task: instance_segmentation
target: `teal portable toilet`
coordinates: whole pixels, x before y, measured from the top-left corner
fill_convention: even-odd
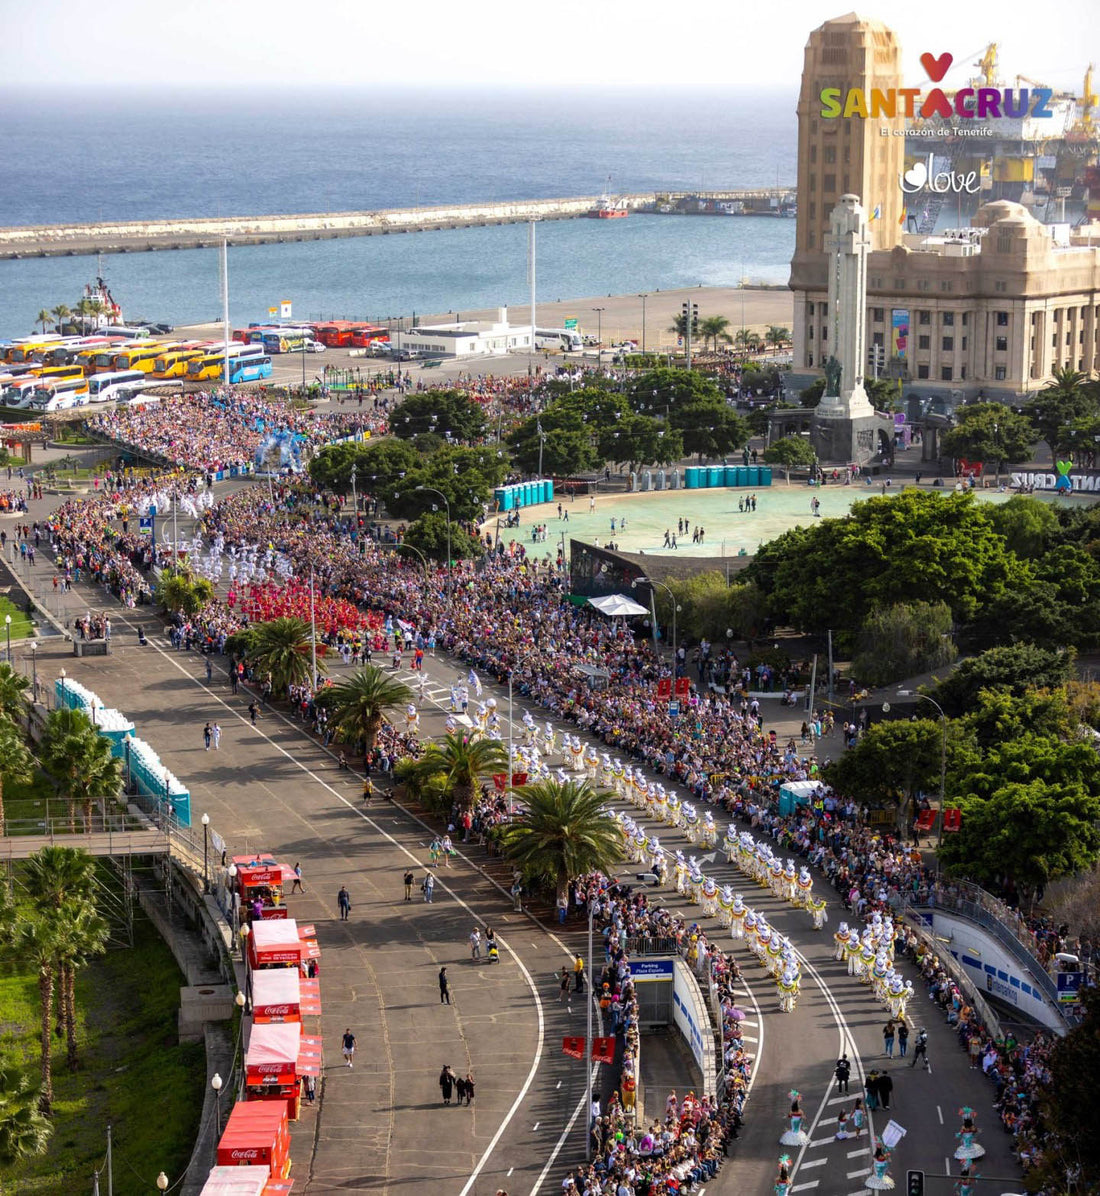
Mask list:
[[[554,487],[552,479],[544,479],[542,484],[543,486],[543,502],[552,502],[554,495]]]
[[[739,487],[744,487],[748,485],[748,468],[744,466],[737,466],[737,480],[735,484]]]
[[[541,500],[541,482],[528,482],[524,484],[525,496],[525,506],[531,506]]]
[[[687,467],[685,470],[685,488],[690,489],[699,488],[700,484],[700,477],[701,469],[698,467]]]
[[[760,484],[760,471],[758,466],[749,466],[747,469],[747,485],[754,488]]]
[[[723,470],[723,485],[727,487],[733,487],[737,485],[737,479],[738,475],[736,466],[726,465]]]
[[[707,475],[707,479],[706,484],[708,488],[718,487],[722,485],[723,481],[724,469],[720,466],[711,466],[706,469]]]
[[[764,487],[771,487],[773,472],[771,466],[760,466],[760,485]]]
[[[509,511],[513,509],[511,491],[511,487],[499,487],[495,489],[494,494],[499,509],[503,511]]]

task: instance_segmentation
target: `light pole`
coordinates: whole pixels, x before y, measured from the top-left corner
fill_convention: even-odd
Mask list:
[[[208,829],[210,820],[208,813],[204,812],[201,818],[201,823],[203,828],[204,848],[203,858],[204,860],[204,869],[203,873],[204,885],[204,893],[209,893],[210,889],[208,867]]]
[[[63,666],[59,671],[59,676],[61,683],[61,692],[62,704],[64,707],[67,703],[66,690],[66,671]]]
[[[643,575],[632,582],[632,588],[636,588],[639,581],[647,582],[652,587],[659,586],[666,591],[669,596],[672,609],[672,647],[674,658],[674,673],[675,675],[677,640],[677,612],[680,608],[673,592],[667,584],[657,581]],[[654,642],[656,647],[657,637],[656,616],[654,611]]]
[[[447,592],[449,596],[451,592],[451,524],[449,501],[443,492],[433,487],[420,485],[414,488],[418,491],[430,492],[439,496],[445,504],[447,525]],[[437,509],[433,503],[433,511]]]
[[[163,1170],[158,1175],[155,1182],[157,1189],[161,1192],[166,1191],[169,1185],[169,1181]]]
[[[586,1137],[586,1161],[591,1161],[592,1139],[592,1116],[591,1111],[593,1092],[593,1070],[591,1056],[593,1028],[593,1013],[594,995],[593,991],[594,973],[593,957],[594,943],[594,916],[597,902],[594,898],[589,901],[587,960],[589,973],[586,997],[587,1001],[585,1051],[586,1083],[586,1102],[585,1115]]]
[[[641,350],[643,354],[646,352],[646,304],[648,293],[639,293],[638,297],[642,299],[642,337]]]
[[[240,927],[239,934],[241,942],[241,949],[242,961],[246,966],[246,973],[248,969],[247,962],[247,944],[250,934],[250,926],[246,923]]]
[[[407,550],[415,552],[422,562],[424,568],[425,580],[428,581],[429,577],[429,570],[427,558],[424,553],[413,545],[405,542],[401,542],[394,545],[395,550]]]
[[[351,468],[350,475],[353,494],[353,533],[357,533],[358,529],[358,510],[356,484],[357,478],[357,468],[354,462]]]
[[[537,421],[537,432],[539,439],[539,452],[538,475],[540,480],[543,475],[543,449],[546,437],[546,434],[542,428],[541,421]]]
[[[943,840],[943,825],[945,810],[945,789],[947,734],[947,721],[945,713],[938,702],[926,694],[901,690],[898,696],[913,696],[920,700],[929,701],[940,714],[942,735],[941,746],[941,759],[939,828],[937,843],[937,866],[938,864],[938,852]],[[883,712],[889,712],[890,707],[889,703],[883,703]]]
[[[7,662],[10,667],[12,662],[11,645],[11,634],[10,632],[12,619],[10,614],[6,614],[5,618],[6,638],[7,640],[6,655]]]
[[[606,308],[602,307],[593,307],[592,311],[596,313],[598,320],[597,344],[598,352],[602,354],[602,314]]]
[[[32,640],[30,646],[32,665],[32,687],[33,701],[37,704],[38,694],[37,669],[36,655],[37,641]]]
[[[220,1107],[220,1094],[223,1084],[222,1078],[216,1071],[211,1080],[211,1086],[214,1092],[216,1101],[216,1111],[215,1132],[213,1142],[214,1163],[217,1164],[217,1146],[218,1140],[221,1130]]]

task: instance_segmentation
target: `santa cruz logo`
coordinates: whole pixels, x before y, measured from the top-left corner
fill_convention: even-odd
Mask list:
[[[1072,491],[1073,487],[1069,474],[1072,467],[1072,461],[1056,461],[1055,464],[1059,475],[1055,484],[1055,488],[1056,492],[1067,492]]]

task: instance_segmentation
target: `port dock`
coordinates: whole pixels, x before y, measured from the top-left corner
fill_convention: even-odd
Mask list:
[[[219,246],[224,238],[231,246],[297,242],[515,223],[585,217],[601,200],[600,195],[368,211],[229,217],[211,217],[37,226],[11,226],[0,228],[0,259],[88,255],[102,253],[129,253]],[[626,194],[619,197],[631,211],[655,210],[692,197],[743,204],[762,213],[773,197],[779,200],[790,193],[790,187],[738,188],[725,191]]]

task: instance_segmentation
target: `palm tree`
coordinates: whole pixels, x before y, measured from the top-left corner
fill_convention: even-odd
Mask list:
[[[25,693],[29,686],[27,679],[17,672],[8,663],[1,663],[0,668],[0,716],[14,723],[19,721],[26,716],[27,712]]]
[[[53,308],[51,314],[56,320],[59,328],[63,328],[65,321],[71,317],[73,313],[69,307],[62,302]]]
[[[48,326],[51,322],[52,318],[52,313],[47,309],[40,309],[35,319],[35,323],[41,324],[44,334]]]
[[[622,834],[616,822],[609,816],[604,803],[610,794],[595,788],[588,782],[542,780],[515,790],[523,809],[503,834],[504,855],[515,864],[526,878],[552,883],[559,898],[566,894],[570,881],[595,869],[610,874],[622,856]]]
[[[16,950],[20,958],[31,963],[37,969],[40,1007],[41,1088],[38,1104],[39,1110],[47,1116],[51,1112],[53,1096],[52,1073],[52,1044],[51,1023],[57,972],[57,959],[63,932],[58,918],[53,915],[38,915],[18,920],[16,931]]]
[[[29,1077],[9,1063],[0,1067],[0,1161],[11,1162],[45,1153],[52,1130],[52,1124],[39,1108],[38,1094],[32,1087]]]
[[[77,800],[82,804],[85,831],[91,832],[92,803],[98,799],[108,799],[117,795],[122,783],[122,763],[112,756],[110,742],[99,733],[84,711],[61,708],[49,713],[40,746],[40,758],[44,769],[68,802],[69,830],[75,831],[75,811]]]
[[[104,954],[109,932],[108,923],[98,914],[93,906],[83,904],[65,906],[60,922],[62,932],[58,945],[59,980],[60,984],[59,1001],[67,1042],[67,1063],[70,1071],[76,1071],[78,1063],[76,1029],[75,977],[77,972],[88,964],[92,956]]]
[[[499,741],[481,738],[475,740],[450,732],[440,744],[432,744],[416,763],[415,778],[425,792],[437,794],[441,805],[457,803],[462,809],[472,810],[483,780],[496,774],[507,773],[509,757],[505,745]]]
[[[73,313],[80,318],[82,331],[86,332],[89,318],[90,318],[92,301],[87,298],[81,298],[77,303]]]
[[[24,879],[29,894],[36,908],[43,913],[56,912],[69,902],[88,905],[94,909],[93,895],[95,890],[95,860],[89,853],[79,848],[55,845],[42,848],[28,859],[25,866]]]
[[[759,335],[754,330],[742,328],[736,334],[734,341],[737,346],[750,352],[757,352],[761,343]]]
[[[290,685],[306,685],[312,678],[312,637],[310,625],[302,619],[284,616],[256,625],[255,663],[260,672],[270,674],[273,693],[285,695]],[[318,669],[323,671],[323,662],[318,660]]]
[[[704,340],[704,344],[709,341],[713,351],[717,353],[717,347],[720,340],[724,343],[731,343],[732,338],[727,331],[731,322],[724,316],[716,315],[705,319],[700,323],[700,330]]]
[[[787,327],[775,325],[769,325],[765,334],[765,338],[766,343],[777,349],[791,340],[791,335],[790,331]]]
[[[206,578],[196,577],[186,568],[166,570],[158,586],[158,594],[167,612],[192,616],[202,610],[214,597],[214,585]]]
[[[4,720],[0,722],[0,836],[6,833],[3,793],[5,784],[26,782],[32,778],[34,770],[33,758],[24,741],[22,733],[12,724]]]
[[[330,712],[333,729],[342,742],[353,744],[363,741],[365,761],[375,746],[385,713],[403,708],[413,700],[413,692],[407,685],[386,674],[376,666],[368,665],[359,669],[348,678],[324,690],[318,698],[318,704]]]

